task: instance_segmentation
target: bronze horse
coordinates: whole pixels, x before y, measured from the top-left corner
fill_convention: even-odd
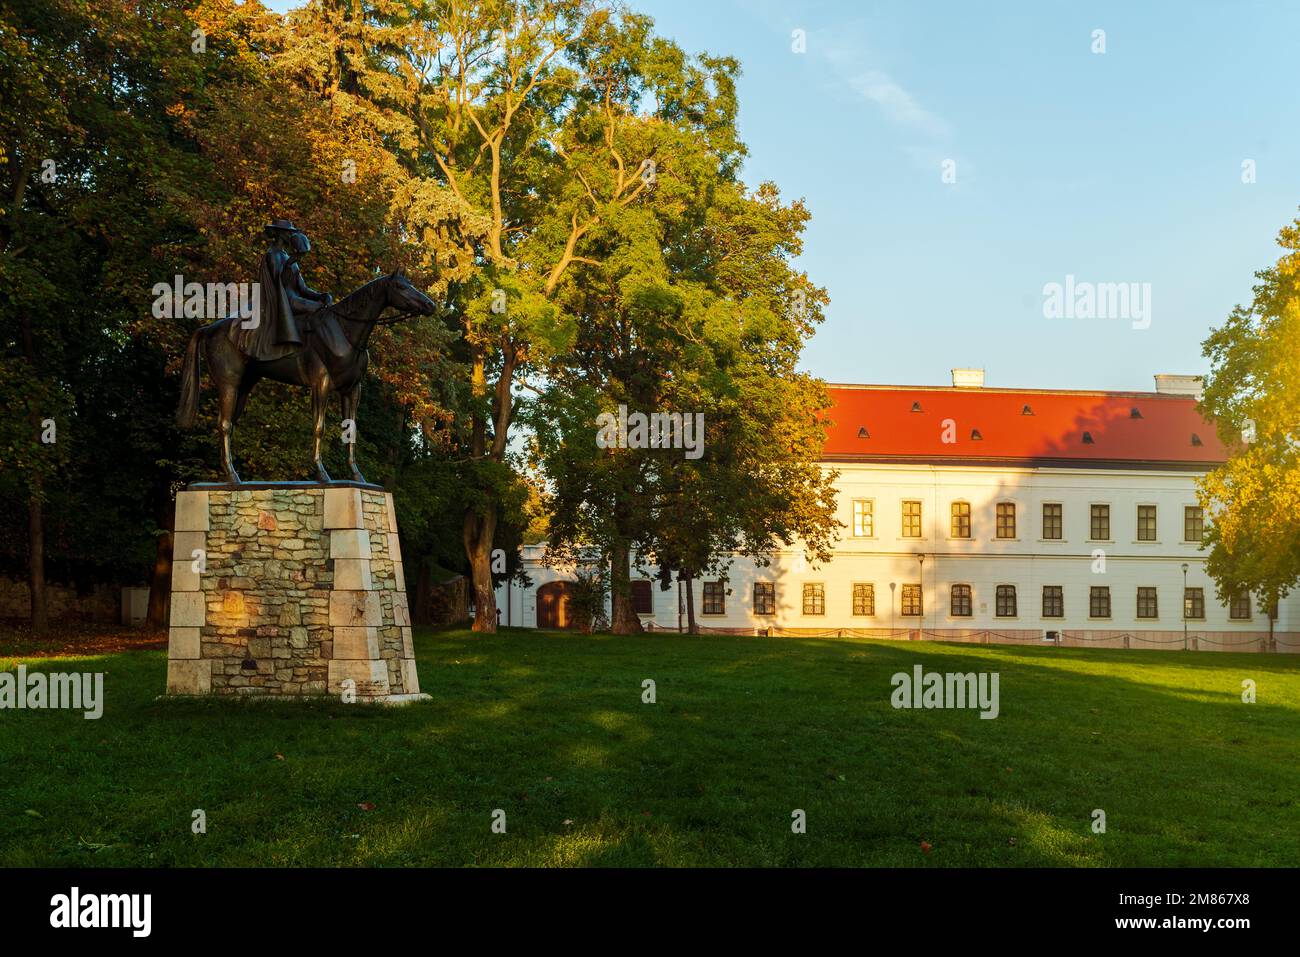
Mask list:
[[[329,395],[334,391],[340,394],[343,419],[355,421],[362,383],[368,363],[367,341],[376,325],[399,321],[414,315],[431,315],[439,311],[435,302],[410,283],[401,270],[370,282],[348,296],[312,314],[306,344],[279,358],[258,361],[243,354],[232,340],[232,324],[240,322],[238,315],[216,321],[199,329],[190,337],[182,375],[181,393],[176,419],[179,428],[191,428],[196,419],[200,386],[199,351],[201,345],[218,392],[220,407],[218,426],[221,442],[221,465],[229,485],[242,484],[231,462],[231,435],[252,389],[262,378],[307,387],[311,392],[313,416],[313,460],[317,479],[322,483],[332,483],[321,458],[321,441]],[[355,441],[348,443],[348,463],[353,481],[366,482],[355,461]],[[399,310],[396,316],[380,318],[389,306]]]

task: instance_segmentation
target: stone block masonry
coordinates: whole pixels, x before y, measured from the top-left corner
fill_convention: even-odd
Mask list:
[[[326,487],[302,485],[191,489],[177,495],[167,690],[168,695],[341,696],[350,686],[360,701],[394,703],[420,696],[392,494],[355,486]]]

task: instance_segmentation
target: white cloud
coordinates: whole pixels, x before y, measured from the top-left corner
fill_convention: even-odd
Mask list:
[[[780,35],[783,43],[794,28],[807,29],[807,57],[824,65],[831,83],[873,105],[891,122],[901,129],[924,138],[927,143],[901,147],[918,168],[937,170],[940,162],[953,156],[953,128],[942,116],[928,109],[881,65],[882,58],[872,46],[873,26],[864,19],[837,22],[833,27],[806,28],[817,25],[808,21],[813,11],[804,11],[798,15],[790,10],[788,0],[736,0],[740,7]],[[961,168],[967,178],[974,170],[962,160]]]
[[[866,73],[846,77],[845,82],[862,97],[879,106],[891,119],[899,124],[936,137],[945,137],[951,132],[948,124],[941,117],[924,109],[911,94],[884,72],[874,70]]]

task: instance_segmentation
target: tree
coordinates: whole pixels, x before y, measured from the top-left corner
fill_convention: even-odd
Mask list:
[[[111,542],[129,562],[148,541],[149,520],[95,536],[104,526],[82,520],[111,513],[131,491],[102,479],[119,458],[103,451],[112,436],[94,430],[95,396],[127,339],[155,237],[172,233],[178,211],[161,200],[171,185],[197,172],[185,149],[177,143],[168,109],[197,79],[176,53],[189,47],[189,32],[177,4],[148,0],[131,8],[54,0],[8,4],[0,14],[0,174],[5,201],[0,213],[0,397],[6,408],[23,410],[24,434],[16,435],[10,422],[2,449],[8,481],[0,490],[7,500],[25,497],[27,555],[34,627],[45,628],[44,584],[50,559],[62,565],[65,576],[115,564],[104,559]],[[57,502],[59,519],[53,536],[46,520],[46,502]]]
[[[456,246],[438,264],[478,270],[458,291],[461,341],[458,354],[468,370],[467,407],[455,449],[466,460],[462,538],[474,581],[477,630],[494,630],[496,621],[491,561],[505,496],[514,481],[509,432],[520,411],[519,380],[546,374],[552,357],[566,350],[573,337],[573,319],[558,304],[575,268],[593,262],[591,246],[600,227],[649,197],[656,164],[638,114],[646,112],[679,140],[701,139],[732,163],[737,157],[730,61],[704,57],[692,63],[672,43],[653,37],[651,20],[585,0],[449,0],[428,4],[321,0],[293,18],[307,39],[290,58],[300,80],[340,116],[366,115],[375,133],[411,174],[411,184],[438,184],[459,204],[456,215],[444,217],[437,237]],[[481,230],[472,211],[482,212]]]
[[[552,488],[551,548],[558,562],[570,560],[596,542],[608,554],[613,630],[617,633],[640,631],[630,588],[631,557],[657,565],[664,583],[676,574],[691,593],[693,579],[707,570],[724,575],[734,553],[764,559],[771,550],[798,541],[816,557],[826,558],[835,523],[832,478],[817,465],[824,439],[827,398],[820,383],[795,371],[800,351],[818,319],[826,295],[790,266],[808,213],[800,202],[785,206],[770,183],[751,194],[734,174],[739,145],[731,133],[717,139],[730,148],[714,149],[708,140],[683,136],[670,124],[645,123],[639,133],[650,141],[644,149],[658,156],[653,201],[631,206],[594,231],[589,245],[595,256],[566,287],[560,301],[579,323],[574,348],[556,362],[535,421],[543,467]],[[698,456],[679,448],[610,447],[597,441],[596,416],[624,407],[630,413],[677,413],[704,422]]]
[[[731,408],[724,405],[717,428],[709,429],[710,454],[699,461],[672,461],[673,472],[656,504],[658,515],[645,549],[657,565],[663,583],[675,576],[686,583],[689,631],[694,632],[693,579],[707,575],[726,581],[734,556],[746,556],[760,566],[768,564],[774,551],[795,546],[813,563],[828,561],[839,524],[835,519],[835,472],[823,470],[819,463],[827,424],[824,413],[829,403],[822,383],[807,376],[791,373],[779,378],[736,378]]]
[[[1199,496],[1207,516],[1208,573],[1214,578],[1221,602],[1245,591],[1254,593],[1269,610],[1300,581],[1300,386],[1300,227],[1299,220],[1280,231],[1279,244],[1286,252],[1275,265],[1258,273],[1252,304],[1235,308],[1225,324],[1204,340],[1203,353],[1211,360],[1212,370],[1206,381],[1200,409],[1215,421],[1220,435],[1232,451],[1229,460],[1199,482]]]
[[[187,481],[208,476],[214,453],[211,434],[180,434],[171,422],[182,345],[199,319],[154,318],[151,289],[164,280],[251,282],[269,218],[291,217],[313,237],[313,253],[303,267],[315,286],[340,294],[400,265],[433,295],[455,303],[450,319],[419,321],[376,332],[359,439],[373,475],[393,489],[404,512],[403,542],[447,562],[454,535],[474,580],[478,630],[495,629],[493,548],[512,551],[543,524],[511,430],[550,383],[572,382],[583,421],[612,401],[694,404],[719,431],[755,372],[791,370],[802,337],[780,315],[799,279],[785,263],[801,225],[802,207],[748,195],[735,176],[745,151],[735,132],[735,62],[725,57],[688,57],[645,17],[589,0],[318,0],[282,19],[259,4],[220,0],[143,0],[131,5],[19,0],[0,11],[0,402],[19,413],[0,423],[0,567],[27,569],[36,623],[43,623],[44,576],[133,583],[153,568],[152,621],[166,619],[172,497]],[[655,538],[669,471],[616,459],[601,466],[615,494],[617,522],[594,532],[605,543],[618,627],[634,627],[627,572],[633,546]],[[306,405],[295,391],[271,383],[255,392],[239,425],[241,463],[251,475],[290,476],[305,464]],[[720,430],[709,448],[726,449],[732,441]],[[58,442],[41,441],[53,422]]]
[[[576,267],[593,263],[593,239],[602,225],[649,198],[654,160],[636,134],[644,111],[683,137],[702,136],[711,143],[730,132],[710,100],[731,96],[723,72],[688,62],[674,45],[653,36],[650,19],[582,0],[446,0],[421,9],[392,82],[382,91],[385,107],[409,118],[431,174],[467,204],[486,212],[487,227],[475,250],[481,271],[478,283],[467,284],[462,329],[471,400],[463,448],[468,460],[463,537],[476,591],[476,631],[496,629],[490,560],[504,488],[510,483],[510,430],[520,411],[516,382],[547,374],[552,358],[568,349],[574,334],[573,318],[559,305]],[[706,89],[716,78],[724,91],[712,99]]]
[[[22,413],[0,424],[0,500],[21,505],[0,510],[0,563],[7,572],[22,557],[32,584],[34,621],[41,624],[46,570],[65,580],[135,583],[153,566],[150,621],[164,623],[169,583],[171,505],[177,487],[209,474],[214,449],[211,434],[181,434],[172,425],[179,360],[196,320],[154,318],[151,287],[180,273],[189,281],[252,281],[263,247],[262,224],[276,216],[294,217],[316,243],[305,269],[316,284],[340,294],[371,279],[374,266],[406,269],[436,297],[475,269],[472,260],[449,267],[447,230],[471,229],[465,207],[435,181],[413,175],[384,114],[321,97],[304,74],[302,45],[263,6],[220,0],[151,0],[131,6],[54,2],[21,2],[0,12],[0,319],[0,402]],[[372,340],[375,374],[364,392],[359,440],[375,478],[388,484],[411,517],[402,527],[428,548],[439,539],[428,527],[459,498],[459,483],[447,455],[460,372],[449,365],[448,344],[456,332],[430,318],[379,331]],[[301,393],[271,384],[255,392],[241,424],[240,452],[252,475],[292,476],[305,467],[307,406]],[[55,425],[57,442],[42,442],[47,420]]]

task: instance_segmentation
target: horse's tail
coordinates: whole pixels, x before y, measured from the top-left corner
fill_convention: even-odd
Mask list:
[[[197,415],[198,401],[200,389],[200,361],[199,340],[202,330],[195,330],[189,341],[182,373],[181,393],[176,414],[176,423],[179,428],[186,429],[193,427]]]

